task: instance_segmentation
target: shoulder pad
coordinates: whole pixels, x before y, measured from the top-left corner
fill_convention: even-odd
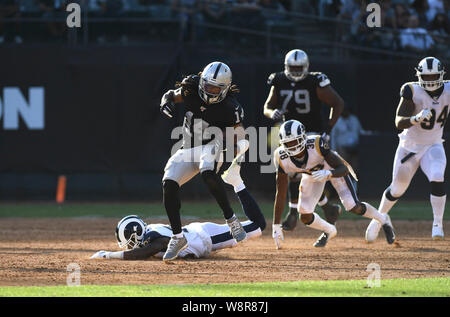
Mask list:
[[[412,100],[413,98],[413,93],[414,91],[413,86],[411,82],[407,82],[409,83],[405,83],[401,88],[400,93],[400,97],[404,98],[408,100]]]
[[[330,146],[328,142],[323,138],[321,136],[317,135],[313,140],[314,140],[315,149],[320,156],[324,157],[328,154],[330,150]]]
[[[328,141],[321,136],[320,138],[319,145],[321,149],[321,150],[325,150],[326,151],[330,150],[330,146]]]
[[[324,73],[318,72],[311,72],[310,74],[313,76],[318,86],[322,88],[331,84],[331,82],[328,77]]]
[[[268,78],[267,83],[268,85],[272,85],[276,84],[274,82],[275,76],[276,78],[276,73],[272,73]]]

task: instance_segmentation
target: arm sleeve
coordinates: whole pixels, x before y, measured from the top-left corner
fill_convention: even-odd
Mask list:
[[[400,97],[401,97],[407,100],[412,100],[413,98],[413,92],[410,84],[407,83],[402,86],[400,92]]]

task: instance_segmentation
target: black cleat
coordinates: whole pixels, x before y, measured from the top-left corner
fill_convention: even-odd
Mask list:
[[[297,224],[299,218],[299,214],[297,210],[293,211],[290,211],[282,223],[282,229],[286,231],[290,231],[294,230]]]
[[[336,204],[327,204],[323,206],[322,207],[322,208],[324,212],[325,220],[329,223],[334,225],[336,222],[338,218],[342,213],[342,208],[340,205]]]
[[[385,223],[382,227],[384,231],[388,244],[393,244],[391,243],[395,242],[395,233],[393,227],[387,223]]]
[[[314,247],[325,247],[329,239],[328,238],[328,233],[327,235],[324,231],[315,243],[314,242]]]

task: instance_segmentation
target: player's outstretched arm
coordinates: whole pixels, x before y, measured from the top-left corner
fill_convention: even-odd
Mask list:
[[[428,109],[424,109],[416,115],[412,115],[415,111],[415,105],[413,101],[413,88],[408,82],[401,87],[400,94],[401,99],[398,106],[395,121],[396,127],[401,130],[409,128],[414,125],[418,124],[426,120],[429,120],[432,116],[432,112]]]
[[[132,260],[144,260],[160,252],[165,251],[171,238],[167,237],[160,237],[143,247],[125,251],[112,252],[108,251],[99,251],[94,254],[90,259],[98,259],[96,258],[105,259],[109,259]]]
[[[277,171],[276,176],[276,191],[274,204],[273,215],[273,224],[281,224],[281,219],[285,206],[286,199],[288,186],[288,175],[282,171]]]
[[[276,107],[278,103],[277,97],[274,86],[272,86],[268,97],[264,105],[264,114],[267,118],[275,120],[281,119],[281,118],[283,114],[281,110],[277,109],[276,108]]]
[[[324,181],[334,177],[336,178],[346,176],[349,172],[347,167],[341,158],[332,151],[328,151],[324,158],[327,163],[334,169],[332,170],[322,170],[316,171],[312,173],[312,177],[317,181]]]
[[[432,114],[431,110],[427,109],[423,109],[422,111],[417,114],[413,116],[414,111],[415,109],[415,105],[412,100],[404,99],[406,98],[401,98],[397,111],[395,123],[397,128],[403,130],[401,129],[406,129],[412,126],[420,123],[431,118]]]
[[[124,252],[124,260],[144,260],[158,253],[166,250],[170,239],[169,237],[159,237],[143,247],[130,250]]]
[[[181,92],[181,88],[179,88],[175,90],[170,90],[165,93],[161,99],[160,109],[161,113],[163,113],[169,117],[171,118],[173,117],[173,113],[175,106],[176,103],[180,103],[183,102],[183,98]]]
[[[279,169],[276,175],[276,192],[274,206],[274,212],[272,230],[272,236],[275,242],[276,248],[279,249],[281,248],[281,244],[280,240],[284,240],[283,231],[281,227],[281,217],[284,210],[287,192],[288,184],[288,175]]]
[[[329,85],[322,88],[320,87],[317,88],[317,95],[320,101],[326,104],[331,108],[330,113],[328,125],[324,131],[329,135],[331,130],[334,126],[341,115],[344,109],[344,101],[342,97],[333,89],[331,85]]]
[[[403,130],[401,129],[406,129],[412,126],[411,118],[415,108],[415,106],[412,100],[409,100],[402,97],[397,108],[397,111],[395,120],[395,124],[398,129]]]

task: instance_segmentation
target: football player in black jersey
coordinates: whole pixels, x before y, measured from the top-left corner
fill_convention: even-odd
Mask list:
[[[268,79],[268,84],[272,87],[264,106],[264,115],[269,118],[278,121],[297,120],[302,122],[308,130],[316,134],[322,134],[329,142],[329,137],[331,130],[337,121],[344,108],[344,101],[332,87],[330,81],[326,75],[320,72],[309,72],[309,60],[307,55],[303,50],[295,49],[288,52],[285,57],[285,68],[284,72],[272,73]],[[293,230],[296,226],[298,219],[297,203],[298,191],[301,175],[297,173],[289,176],[289,192],[290,200],[289,204],[290,210],[282,224],[284,230]],[[326,194],[323,194],[319,203],[323,210],[327,221],[334,224],[341,212],[341,207],[336,204],[329,204]],[[322,116],[322,102],[330,107],[330,115],[328,121],[324,126]]]
[[[184,250],[187,246],[187,241],[183,234],[181,226],[179,188],[199,173],[211,193],[217,201],[236,241],[240,242],[246,238],[246,233],[233,211],[228,200],[223,182],[217,173],[220,167],[222,155],[221,146],[222,138],[215,133],[208,133],[212,128],[224,132],[227,127],[232,127],[240,131],[237,135],[238,140],[244,138],[242,126],[243,114],[243,109],[235,97],[236,86],[232,85],[232,74],[230,68],[223,62],[214,62],[207,65],[199,75],[190,75],[183,79],[177,90],[169,90],[162,98],[160,108],[161,112],[172,118],[175,107],[175,104],[184,103],[183,146],[167,162],[162,182],[164,204],[172,229],[173,235],[162,260],[169,261],[174,260],[180,251]]]

